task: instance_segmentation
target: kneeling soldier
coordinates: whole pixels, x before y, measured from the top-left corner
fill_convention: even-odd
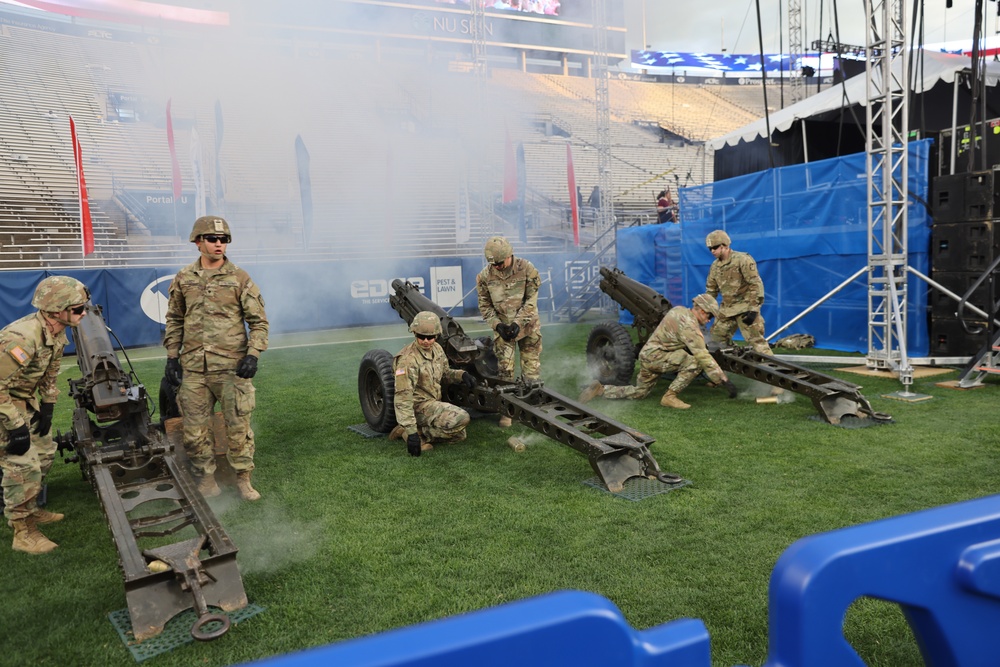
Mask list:
[[[389,435],[390,440],[406,439],[408,453],[414,457],[433,448],[433,442],[456,442],[466,440],[465,428],[471,417],[464,409],[441,400],[441,382],[464,383],[470,390],[476,386],[475,377],[465,371],[450,368],[445,352],[437,340],[442,331],[439,317],[431,311],[423,311],[416,314],[409,328],[415,337],[414,341],[403,348],[394,360],[395,395],[394,404],[397,425]]]
[[[715,299],[705,293],[694,298],[692,308],[677,306],[669,310],[643,347],[638,357],[640,368],[635,386],[602,385],[596,381],[585,389],[579,398],[580,402],[588,402],[598,395],[610,399],[641,399],[648,395],[661,375],[668,373],[676,373],[676,377],[660,401],[661,406],[685,410],[691,406],[677,397],[701,372],[705,372],[711,381],[726,388],[730,398],[736,398],[737,390],[708,351],[701,328],[718,314],[718,305]]]

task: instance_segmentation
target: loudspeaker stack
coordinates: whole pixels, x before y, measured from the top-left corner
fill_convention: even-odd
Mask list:
[[[1000,222],[1000,169],[935,177],[932,188],[931,278],[961,297],[1000,253],[1000,234],[997,229]],[[932,288],[929,295],[930,323],[930,353],[935,356],[969,356],[977,353],[986,342],[983,334],[971,335],[966,333],[956,314],[958,302]],[[969,298],[969,302],[985,311],[988,300],[988,285],[983,285]],[[982,321],[982,317],[966,310],[966,320]]]

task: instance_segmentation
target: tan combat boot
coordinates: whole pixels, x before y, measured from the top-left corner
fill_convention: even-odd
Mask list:
[[[661,406],[679,409],[687,409],[691,407],[690,405],[684,402],[679,399],[676,392],[669,390],[663,396],[660,402]]]
[[[45,524],[58,522],[64,519],[64,514],[52,512],[44,509],[36,509],[34,513],[31,515],[31,519],[37,524]]]
[[[205,475],[197,476],[198,482],[197,491],[205,498],[215,497],[221,495],[221,490],[216,481],[213,473]]]
[[[241,471],[237,473],[237,487],[242,499],[250,501],[254,501],[261,498],[261,494],[254,489],[251,484],[251,471]]]
[[[583,390],[578,399],[580,403],[587,403],[597,396],[602,396],[604,392],[604,387],[600,382],[594,381]]]
[[[60,521],[64,518],[64,514],[60,513],[55,513],[42,509],[37,509],[25,519],[35,524],[43,524],[52,523]],[[13,524],[11,520],[7,520],[7,525],[12,528]]]
[[[400,425],[398,425],[389,433],[388,438],[390,440],[401,440],[405,439],[406,435],[405,428]]]
[[[512,425],[512,421],[511,417],[507,416],[501,416],[498,423],[499,428],[508,428]]]
[[[58,545],[50,540],[40,532],[35,524],[27,519],[19,519],[11,521],[14,532],[12,548],[13,550],[35,555],[47,553],[55,549]]]

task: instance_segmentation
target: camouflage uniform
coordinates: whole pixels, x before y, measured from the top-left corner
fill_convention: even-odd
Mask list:
[[[494,332],[494,349],[498,362],[498,377],[505,379],[514,379],[514,369],[515,347],[520,350],[521,376],[527,380],[540,380],[540,355],[542,351],[541,325],[537,305],[537,297],[541,281],[537,270],[529,260],[514,256],[510,267],[503,269],[488,264],[477,276],[478,303],[481,315]],[[514,341],[506,341],[495,331],[499,323],[509,324],[516,323],[521,328]]]
[[[749,254],[730,250],[729,257],[724,261],[718,257],[711,265],[706,283],[706,292],[713,298],[722,293],[720,313],[710,331],[712,338],[726,345],[732,344],[732,336],[738,328],[749,345],[760,354],[771,354],[771,350],[764,337],[764,319],[760,311],[764,298],[764,288],[754,260]],[[742,321],[742,316],[749,311],[757,312],[756,320],[749,326]]]
[[[267,349],[269,326],[261,293],[248,274],[226,258],[219,269],[203,269],[200,259],[179,271],[170,286],[164,343],[168,357],[178,357],[184,372],[182,383],[178,391],[178,401],[183,418],[183,440],[187,454],[199,476],[213,475],[216,467],[211,426],[213,407],[219,402],[224,416],[228,442],[227,460],[237,473],[254,470],[255,441],[250,422],[255,403],[255,389],[251,380],[237,377],[235,371],[238,363],[246,355],[258,356]]]
[[[414,341],[403,348],[394,360],[395,395],[394,406],[397,423],[405,430],[407,436],[420,432],[422,442],[463,441],[466,437],[465,428],[471,416],[462,408],[440,400],[442,380],[452,383],[460,383],[465,371],[450,368],[447,358],[442,347],[437,342],[428,350],[421,349],[418,342]]]
[[[44,480],[54,461],[56,445],[50,433],[43,436],[31,432],[31,446],[25,454],[18,456],[7,454],[5,449],[9,431],[30,423],[39,409],[39,403],[55,403],[60,392],[56,386],[64,347],[69,343],[65,333],[51,334],[40,311],[11,323],[0,331],[0,466],[3,472],[4,515],[11,520],[25,519],[36,511],[36,498],[41,490]]]
[[[668,311],[643,347],[638,357],[640,368],[635,386],[604,385],[602,396],[607,399],[642,399],[648,395],[661,375],[668,373],[677,373],[668,390],[678,394],[689,385],[694,378],[704,371],[711,381],[723,384],[727,378],[707,349],[699,322],[691,309],[677,305]]]

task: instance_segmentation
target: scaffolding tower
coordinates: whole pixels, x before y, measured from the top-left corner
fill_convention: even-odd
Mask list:
[[[913,382],[913,371],[906,352],[906,321],[908,258],[907,239],[908,121],[909,78],[906,45],[905,4],[903,0],[864,0],[867,14],[866,63],[867,103],[866,112],[866,172],[868,195],[868,349],[866,364],[869,368],[896,371],[906,393]]]

